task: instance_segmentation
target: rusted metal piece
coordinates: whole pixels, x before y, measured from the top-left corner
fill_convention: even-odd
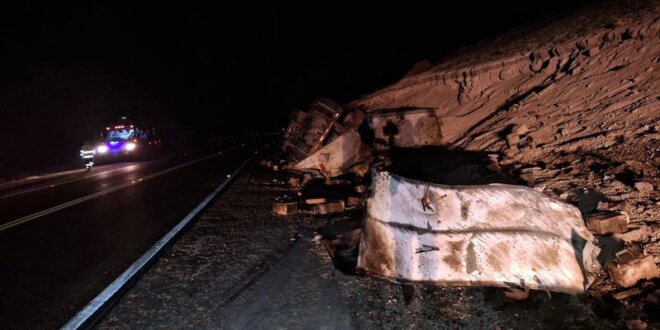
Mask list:
[[[358,268],[399,283],[417,282],[445,286],[491,286],[514,287],[553,291],[573,294],[582,293],[592,281],[600,266],[596,258],[600,249],[592,243],[594,238],[585,226],[580,212],[576,207],[553,200],[541,193],[527,187],[497,184],[474,186],[447,186],[406,179],[387,172],[374,173],[371,187],[372,195],[367,202],[367,215],[360,244]],[[420,201],[424,196],[428,197],[428,207],[424,207]]]

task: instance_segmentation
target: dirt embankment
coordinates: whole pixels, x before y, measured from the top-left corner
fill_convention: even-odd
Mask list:
[[[660,225],[660,70],[660,4],[655,0],[611,3],[579,9],[531,27],[522,27],[498,38],[461,51],[435,64],[422,63],[397,83],[355,101],[351,105],[373,113],[386,109],[433,109],[433,116],[438,122],[440,138],[432,143],[456,151],[490,154],[491,167],[510,177],[521,178],[530,185],[543,185],[546,193],[578,205],[585,214],[599,208],[625,210],[631,217],[630,233],[619,235],[626,245],[641,245],[646,253],[660,254],[660,238],[656,233]],[[377,136],[384,127],[373,127]]]
[[[544,22],[541,26],[520,28],[498,38],[463,51],[423,70],[418,65],[411,73],[395,84],[357,100],[351,104],[371,112],[381,109],[406,108],[432,108],[439,123],[442,145],[460,149],[498,152],[507,149],[508,145],[499,135],[514,125],[526,125],[533,147],[518,155],[541,156],[562,151],[597,150],[623,143],[642,139],[650,142],[659,138],[657,125],[660,115],[658,107],[660,46],[657,42],[660,30],[660,5],[656,2],[639,1],[605,5],[576,11],[570,15]]]
[[[625,211],[631,218],[625,233],[598,236],[605,262],[623,248],[636,247],[660,260],[660,80],[659,65],[660,61],[660,3],[656,1],[630,1],[593,5],[560,15],[534,26],[522,27],[500,37],[460,51],[436,63],[420,62],[410,73],[394,84],[355,101],[350,105],[374,114],[425,110],[436,123],[429,125],[428,120],[408,121],[404,116],[371,122],[376,137],[388,142],[390,147],[406,147],[408,151],[395,151],[391,154],[413,152],[427,158],[419,159],[413,169],[440,168],[437,164],[451,162],[447,155],[482,155],[484,164],[472,170],[464,166],[459,168],[461,184],[499,182],[525,183],[553,197],[576,205],[586,215],[598,210]],[[655,281],[641,283],[643,294],[619,301],[613,298],[620,291],[604,271],[588,292],[602,308],[601,314],[615,315],[619,319],[640,317],[652,304]],[[456,185],[437,171],[428,170],[417,178]],[[409,139],[402,135],[430,127],[434,129],[432,139]],[[434,158],[428,154],[435,151],[445,153]],[[398,162],[404,165],[412,158],[406,157]],[[420,148],[430,145],[441,148]],[[494,173],[500,178],[491,181]]]

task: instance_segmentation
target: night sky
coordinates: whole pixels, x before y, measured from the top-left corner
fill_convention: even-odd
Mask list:
[[[59,2],[38,3],[29,1],[19,7],[0,9],[0,128],[4,134],[0,148],[0,170],[49,168],[75,160],[81,143],[96,136],[100,128],[121,115],[152,123],[166,133],[166,139],[201,143],[210,137],[276,130],[286,124],[288,111],[293,106],[303,107],[322,95],[345,103],[396,81],[418,61],[426,59],[434,61],[463,45],[468,45],[518,25],[545,17],[571,1],[490,2],[487,6],[471,2],[402,2],[393,6],[376,2],[361,5],[311,1],[298,4],[275,2],[264,4],[241,2],[233,4],[222,1],[160,1],[147,4],[87,3],[66,5]]]

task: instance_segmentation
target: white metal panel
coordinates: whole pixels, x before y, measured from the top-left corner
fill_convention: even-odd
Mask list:
[[[367,146],[362,143],[360,135],[356,130],[351,129],[335,139],[328,144],[301,161],[295,165],[295,168],[301,170],[308,169],[312,169],[320,171],[334,177],[344,173],[350,167],[362,161],[369,155]]]
[[[574,206],[556,201],[535,190],[521,186],[495,184],[476,186],[450,186],[431,184],[403,178],[386,172],[375,173],[372,188],[372,195],[368,200],[367,217],[360,245],[358,267],[378,275],[400,282],[424,282],[442,285],[462,285],[527,286],[531,288],[570,293],[582,293],[590,282],[590,274],[601,268],[595,257],[600,249],[592,244],[593,236],[586,228],[579,210]],[[428,197],[428,207],[421,206],[424,195]]]

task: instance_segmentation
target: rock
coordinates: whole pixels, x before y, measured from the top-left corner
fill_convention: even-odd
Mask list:
[[[350,206],[364,205],[365,204],[365,200],[362,198],[361,197],[349,196],[347,199],[347,204]]]
[[[626,322],[626,327],[631,330],[642,330],[647,329],[648,326],[647,323],[640,320],[629,320],[627,321]]]
[[[640,279],[648,279],[648,280],[660,277],[660,274],[652,255],[648,255],[644,256],[640,250],[632,248],[620,251],[616,255],[616,260],[607,263],[607,270],[612,280],[618,285],[624,287],[631,287],[637,283]]]
[[[300,179],[295,177],[290,177],[289,180],[289,185],[293,188],[299,188],[300,186]]]
[[[506,135],[506,141],[508,145],[510,148],[517,147],[518,143],[520,142],[520,138],[518,134],[515,132],[511,133]]]
[[[529,130],[529,129],[526,124],[522,124],[517,126],[516,126],[514,130],[518,135],[522,135],[526,134]]]
[[[370,168],[370,164],[368,162],[364,162],[354,166],[351,168],[351,172],[355,174],[359,177],[363,177],[368,173],[369,173]]]
[[[498,161],[494,160],[491,159],[491,160],[486,167],[486,168],[492,172],[499,172],[501,171],[501,167]]]
[[[345,207],[345,204],[343,200],[336,200],[338,201],[334,201],[322,203],[317,205],[317,207],[319,214],[324,214],[335,213],[344,211]]]
[[[654,233],[653,227],[645,226],[640,227],[640,228],[633,230],[620,234],[616,234],[615,237],[620,240],[628,244],[638,243],[639,242],[645,241],[651,237]]]
[[[647,182],[638,182],[633,186],[640,192],[646,194],[652,192],[654,189],[653,185]]]
[[[597,205],[596,209],[600,211],[605,211],[609,210],[609,203],[607,202],[599,201],[597,204]]]
[[[624,233],[627,229],[629,221],[629,217],[627,213],[622,211],[598,211],[587,215],[586,216],[586,224],[588,229],[595,233],[600,235]]]
[[[626,166],[635,172],[640,173],[643,171],[644,166],[641,162],[633,160],[629,160],[625,162]]]
[[[354,190],[358,193],[362,193],[366,192],[367,187],[364,185],[356,185],[354,188]]]
[[[518,146],[513,146],[508,149],[504,151],[504,156],[507,158],[512,158],[516,156],[519,152],[520,150],[516,147]],[[505,164],[505,160],[501,163],[504,165]]]
[[[543,180],[547,180],[556,177],[560,172],[560,170],[553,170],[543,169],[539,167],[533,167],[527,168],[521,170],[520,178],[532,185],[539,181]]]
[[[518,143],[518,148],[522,149],[526,149],[535,148],[536,146],[536,144],[534,140],[530,136],[526,136],[522,138],[521,137],[519,144]]]
[[[277,201],[273,203],[273,211],[275,214],[284,216],[293,215],[297,213],[298,211],[297,203],[295,202],[277,202]]]
[[[506,292],[505,290],[504,292],[504,296],[509,300],[516,301],[520,301],[528,299],[530,291],[529,287],[525,286],[524,290],[522,290],[514,288],[507,288]]]
[[[610,188],[614,189],[612,190],[626,191],[630,190],[627,185],[622,182],[618,180],[613,180],[610,184]]]
[[[539,192],[543,192],[546,189],[547,185],[545,184],[538,184],[540,185],[536,185],[532,188],[535,190]]]
[[[623,300],[628,298],[639,294],[642,293],[642,289],[637,287],[630,289],[626,290],[615,293],[612,295],[615,299],[619,300]]]

